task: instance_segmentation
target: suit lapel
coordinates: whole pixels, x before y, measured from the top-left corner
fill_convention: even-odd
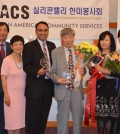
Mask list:
[[[9,43],[7,41],[6,44],[6,55],[7,57],[10,53],[11,47]]]
[[[49,57],[51,57],[51,45],[47,40],[46,42],[49,54]]]
[[[35,40],[36,50],[36,51],[40,51],[39,52],[42,56],[43,58],[44,56],[44,54],[40,45],[37,39]]]
[[[52,63],[51,52],[52,51],[51,44],[50,42],[46,41],[47,46],[49,55],[50,61],[50,63]]]
[[[61,56],[62,61],[60,61],[63,67],[64,69],[65,67],[65,71],[68,71],[68,65],[67,65],[65,53],[64,48],[62,45],[60,48],[60,55],[58,56]]]

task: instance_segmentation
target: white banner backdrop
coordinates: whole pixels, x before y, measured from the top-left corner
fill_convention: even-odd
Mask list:
[[[117,24],[117,32],[118,34],[118,30],[120,29],[120,0],[118,0],[118,11]],[[120,47],[120,45],[117,38],[117,49],[119,49]]]
[[[45,0],[47,1],[39,0],[28,0],[24,1],[20,0],[0,0],[0,21],[4,21],[8,23],[10,27],[10,31],[8,39],[9,38],[16,34],[22,35],[25,38],[29,38],[29,36],[33,35],[35,39],[35,33],[34,35],[35,27],[34,29],[35,23],[36,23],[40,21],[44,21],[48,22],[50,29],[49,39],[58,39],[61,29],[67,27],[73,28],[76,32],[76,39],[97,39],[100,33],[104,31],[109,29],[109,0],[103,1],[105,0],[71,0],[73,1],[67,0]]]

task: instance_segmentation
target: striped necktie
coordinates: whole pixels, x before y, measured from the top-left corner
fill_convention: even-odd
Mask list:
[[[0,50],[3,60],[5,57],[5,55],[4,44],[0,44],[1,48],[1,52]]]
[[[70,49],[68,49],[69,53],[68,64],[68,69],[71,74],[71,77],[69,81],[70,81],[70,82],[67,87],[68,89],[72,90],[74,88],[73,84],[75,76],[74,73],[74,68],[73,59],[72,50]]]
[[[44,45],[46,45],[43,41],[42,47],[43,45],[43,50],[44,56],[47,62],[48,69],[49,69],[50,63],[47,53],[46,46]],[[45,79],[50,79],[50,75],[49,70],[47,73],[46,71]]]
[[[45,45],[44,41],[42,45],[43,47],[43,52],[46,59],[48,61],[47,51]]]

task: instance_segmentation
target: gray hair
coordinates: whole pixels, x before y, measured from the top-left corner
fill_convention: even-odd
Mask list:
[[[61,30],[60,35],[60,36],[69,35],[75,36],[75,31],[73,29],[69,28],[65,28]]]

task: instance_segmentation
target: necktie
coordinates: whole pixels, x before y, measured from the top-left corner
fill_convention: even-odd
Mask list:
[[[47,55],[47,51],[45,45],[44,41],[42,45],[43,45],[43,51],[45,58],[47,62],[48,69],[49,69],[50,63],[50,62]],[[48,72],[46,72],[45,79],[49,79],[50,77],[50,73]]]
[[[73,58],[72,51],[73,50],[69,49],[68,48],[69,52],[68,65],[68,69],[71,74],[71,77],[69,81],[70,81],[70,82],[67,87],[67,88],[71,90],[75,87],[74,86],[73,84],[75,76],[74,75],[74,71]]]
[[[5,57],[5,55],[4,44],[0,44],[1,48],[1,52],[0,50],[3,60]]]
[[[48,61],[47,51],[45,45],[44,41],[42,45],[43,45],[43,52],[46,59]]]

